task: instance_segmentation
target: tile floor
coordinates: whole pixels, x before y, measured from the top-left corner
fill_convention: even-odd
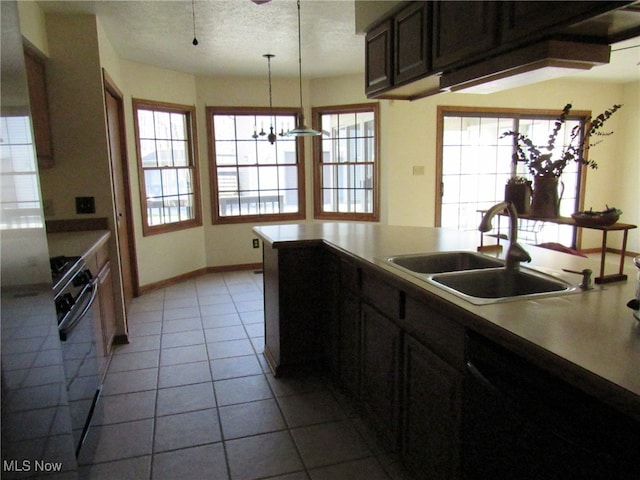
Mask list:
[[[116,347],[104,386],[102,402],[102,417],[90,433],[89,445],[95,447],[95,455],[90,465],[81,459],[81,479],[175,479],[244,480],[264,478],[294,480],[408,479],[393,454],[385,450],[340,391],[320,377],[276,379],[270,374],[262,355],[264,340],[262,275],[251,271],[207,275],[146,294],[134,300],[129,312],[130,344]]]

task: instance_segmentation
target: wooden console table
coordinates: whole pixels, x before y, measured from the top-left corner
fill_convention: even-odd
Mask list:
[[[600,268],[599,276],[594,279],[595,283],[600,284],[627,280],[627,276],[623,272],[628,236],[628,231],[637,227],[636,225],[621,223],[617,223],[607,226],[590,226],[578,225],[573,218],[569,217],[545,218],[539,218],[519,213],[518,218],[520,219],[540,221],[582,228],[602,231],[602,236]],[[623,231],[622,247],[620,254],[621,256],[619,266],[618,273],[605,275],[605,259],[607,251],[607,235],[609,231]],[[500,237],[499,231],[500,229],[500,223],[498,223],[498,237]]]

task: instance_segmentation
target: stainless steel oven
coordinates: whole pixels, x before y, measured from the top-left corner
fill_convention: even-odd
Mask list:
[[[76,457],[79,455],[97,409],[102,387],[97,355],[96,340],[92,307],[97,295],[99,283],[80,257],[53,257],[51,261],[59,336],[61,341],[63,359],[73,431]]]

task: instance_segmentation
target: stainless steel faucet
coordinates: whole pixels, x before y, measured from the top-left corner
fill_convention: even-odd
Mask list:
[[[509,238],[509,244],[506,257],[506,270],[511,271],[518,270],[520,262],[530,262],[531,258],[529,254],[517,241],[518,219],[517,212],[512,202],[502,202],[490,207],[483,217],[478,228],[482,232],[488,232],[493,228],[491,222],[494,216],[506,209],[508,213],[510,221]]]

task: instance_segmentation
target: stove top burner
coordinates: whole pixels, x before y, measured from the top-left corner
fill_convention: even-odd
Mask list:
[[[69,257],[63,256],[50,257],[50,263],[52,275],[59,275],[69,263],[70,261]]]

